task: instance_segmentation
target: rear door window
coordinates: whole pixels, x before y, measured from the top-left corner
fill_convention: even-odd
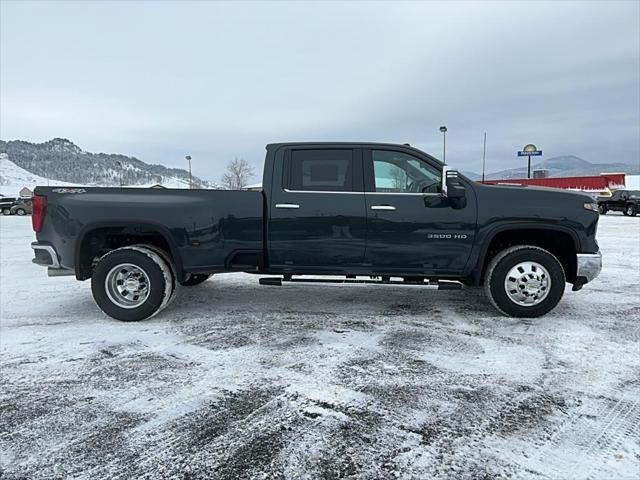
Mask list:
[[[289,176],[288,189],[298,191],[353,191],[354,165],[353,150],[349,149],[302,149],[298,150],[292,150],[289,165]]]

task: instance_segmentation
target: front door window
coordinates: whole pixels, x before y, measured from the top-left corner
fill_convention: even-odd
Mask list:
[[[400,152],[385,150],[373,150],[372,154],[375,182],[375,191],[385,193],[428,193],[437,194],[441,192],[441,174],[440,170],[410,155]]]

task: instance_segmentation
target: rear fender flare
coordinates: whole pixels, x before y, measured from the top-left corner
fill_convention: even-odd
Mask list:
[[[179,281],[183,280],[185,275],[181,256],[177,245],[168,228],[160,224],[152,222],[144,221],[140,222],[136,221],[121,221],[116,220],[112,221],[103,221],[91,223],[83,226],[80,231],[77,238],[74,255],[75,263],[74,263],[76,278],[81,280],[81,270],[80,272],[82,245],[87,235],[98,229],[105,228],[132,228],[159,234],[167,243],[169,247],[176,275]]]

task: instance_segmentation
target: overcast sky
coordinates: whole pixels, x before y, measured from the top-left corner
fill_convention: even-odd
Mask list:
[[[185,167],[184,154],[192,154],[194,174],[216,181],[226,161],[240,155],[261,168],[266,142],[306,140],[358,140],[408,142],[440,157],[443,148],[438,126],[448,125],[447,161],[461,169],[481,171],[483,131],[488,132],[487,171],[525,164],[515,154],[525,143],[534,142],[549,157],[574,153],[590,161],[637,163],[640,157],[640,1],[519,2],[293,3],[152,2],[1,2],[0,138],[40,142],[55,137],[67,137],[85,150],[134,155],[146,162]]]

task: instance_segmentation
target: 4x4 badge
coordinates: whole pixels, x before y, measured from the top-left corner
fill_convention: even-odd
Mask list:
[[[66,194],[86,193],[86,190],[83,188],[56,188],[51,191],[55,193]]]

